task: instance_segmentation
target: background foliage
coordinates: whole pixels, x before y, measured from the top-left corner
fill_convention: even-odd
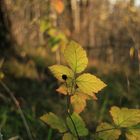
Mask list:
[[[120,107],[139,108],[140,78],[140,25],[140,8],[135,4],[135,0],[128,0],[124,1],[120,0],[113,4],[110,0],[67,0],[33,0],[35,1],[28,0],[24,1],[18,0],[0,0],[0,61],[4,61],[2,66],[0,69],[4,74],[6,76],[2,79],[6,84],[14,93],[24,113],[31,130],[34,139],[45,140],[52,132],[53,140],[58,140],[61,136],[40,121],[39,117],[47,112],[54,112],[62,117],[63,113],[63,107],[65,104],[64,96],[56,94],[55,89],[59,87],[59,84],[48,69],[48,66],[57,63],[65,63],[62,57],[62,53],[68,41],[72,39],[75,40],[81,44],[87,52],[89,60],[89,65],[87,71],[101,78],[108,86],[97,95],[98,99],[97,101],[87,103],[86,110],[81,114],[85,121],[90,131],[95,131],[97,124],[103,120],[109,122],[110,118],[108,112],[111,106],[116,105]],[[5,89],[0,84],[0,130],[5,140],[15,136],[22,137],[19,139],[28,139],[25,129],[18,111]]]

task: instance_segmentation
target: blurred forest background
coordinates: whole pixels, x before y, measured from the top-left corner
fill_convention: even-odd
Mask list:
[[[4,83],[13,91],[25,115],[33,136],[37,140],[47,140],[48,134],[51,130],[40,121],[39,117],[46,112],[52,111],[61,116],[65,107],[65,98],[61,95],[57,94],[55,90],[59,84],[49,71],[47,67],[54,64],[64,63],[62,53],[67,44],[70,40],[74,40],[81,44],[86,51],[89,59],[89,64],[87,70],[101,78],[108,86],[101,92],[97,95],[98,99],[97,101],[89,101],[86,110],[81,114],[86,122],[91,132],[95,130],[97,124],[103,120],[110,121],[108,111],[112,105],[117,105],[123,107],[136,108],[140,108],[140,36],[140,6],[136,4],[137,0],[55,0],[0,0],[0,62],[4,61],[0,69],[5,75],[3,79]],[[17,136],[22,140],[27,140],[28,138],[21,117],[9,95],[5,90],[1,84],[0,86],[0,130],[3,135],[4,140]],[[53,130],[53,140],[60,140],[60,135]]]

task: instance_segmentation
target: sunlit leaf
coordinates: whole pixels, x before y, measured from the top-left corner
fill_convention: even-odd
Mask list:
[[[86,105],[86,99],[88,99],[88,96],[84,95],[85,94],[76,93],[75,95],[71,96],[71,103],[74,109],[74,112],[79,113],[83,111]]]
[[[139,109],[135,109],[121,108],[121,109],[115,106],[113,106],[110,111],[111,114],[115,124],[121,127],[130,127],[135,125],[139,123],[140,123],[140,111]]]
[[[80,90],[84,93],[89,94],[87,95],[92,95],[92,93],[96,93],[98,92],[106,86],[106,84],[100,80],[100,79],[95,76],[88,73],[87,73],[80,75],[76,80],[76,82]]]
[[[90,100],[94,99],[92,100],[98,100],[98,99],[94,93],[89,94],[83,93],[78,87],[75,91],[76,94],[81,94],[79,95],[83,94],[81,95],[87,98],[85,99],[92,99]]]
[[[65,75],[69,78],[73,77],[73,73],[72,70],[65,66],[61,65],[54,65],[49,67],[50,70],[58,80],[63,81],[65,80],[63,78],[62,80],[62,75]]]
[[[94,93],[93,96],[88,96],[87,94],[81,93],[80,93],[76,91],[74,95],[71,96],[70,101],[73,107],[74,111],[75,112],[79,114],[80,113],[83,111],[86,105],[86,100],[91,99],[97,100],[97,98]],[[61,94],[66,95],[67,95],[67,90],[70,94],[70,90],[68,87],[67,89],[65,85],[61,85],[60,87],[55,90]]]
[[[72,120],[68,117],[67,118],[66,120],[67,122],[68,127],[73,135],[76,136],[77,136],[76,131],[77,129],[77,131],[79,136],[84,136],[88,135],[88,130],[85,126],[85,124],[81,117],[77,114],[75,113],[74,113],[71,115]],[[75,128],[72,122],[72,121],[73,119],[73,121],[75,125]],[[76,130],[75,129],[76,126]]]
[[[73,136],[73,135],[69,133],[65,133],[63,136],[62,140],[77,140],[77,138]]]
[[[125,133],[127,140],[140,140],[140,129],[130,129]]]
[[[115,128],[111,125],[107,123],[101,123],[97,128],[96,132],[98,132],[98,137],[102,139],[103,140],[118,140],[119,137],[121,133],[121,131],[117,129],[113,129]]]
[[[87,67],[88,61],[86,54],[86,53],[82,47],[77,43],[73,41],[71,41],[64,51],[64,55],[65,59],[68,63],[68,64],[72,69],[74,72],[79,73],[81,72]]]
[[[57,116],[53,113],[49,112],[51,113],[48,113],[40,117],[41,120],[49,125],[50,125],[50,127],[58,130],[60,130],[58,131],[62,133],[67,131],[67,128],[63,120]]]
[[[74,92],[74,87],[71,86],[71,79],[68,79],[67,82],[67,88],[64,84],[62,85],[58,88],[57,87],[56,91],[61,94],[65,95],[69,94],[67,95],[72,95],[74,93],[70,92],[73,90]]]

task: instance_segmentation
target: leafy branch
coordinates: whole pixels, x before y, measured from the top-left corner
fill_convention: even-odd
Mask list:
[[[68,116],[70,119],[74,127],[78,140],[80,140],[80,139],[77,129],[73,120],[70,113],[70,103],[71,105],[70,100],[70,95],[67,89],[67,112]],[[68,90],[67,82],[65,82],[67,88]],[[63,75],[62,74],[62,76],[63,76]],[[72,91],[72,90],[71,89],[71,91]],[[71,92],[71,94],[72,94],[72,93]]]
[[[64,57],[67,62],[68,66],[58,65],[54,65],[49,67],[50,70],[53,74],[59,81],[63,83],[57,90],[60,93],[66,96],[67,103],[67,107],[66,112],[68,116],[66,119],[66,124],[64,123],[65,121],[64,121],[53,113],[48,113],[42,116],[41,119],[43,121],[49,125],[52,127],[50,128],[58,129],[60,133],[64,133],[63,138],[63,140],[72,139],[80,140],[81,135],[82,136],[87,136],[88,134],[88,130],[85,126],[84,120],[80,117],[79,113],[81,113],[84,109],[86,105],[86,100],[92,99],[97,96],[93,93],[97,93],[106,86],[106,84],[100,80],[100,79],[93,75],[89,73],[86,73],[79,75],[86,68],[88,63],[88,59],[85,50],[77,43],[73,41],[72,41],[70,42],[69,42],[64,51]],[[60,120],[63,125],[63,128],[62,125],[60,127]],[[73,108],[73,113],[71,110],[71,105]]]
[[[98,137],[104,140],[110,140],[108,139],[114,140],[118,140],[120,136],[124,133],[127,140],[136,139],[140,139],[140,129],[136,127],[140,122],[140,109],[136,109],[120,108],[116,106],[112,106],[114,107],[111,107],[110,112],[111,115],[113,120],[113,124],[110,124],[106,122],[101,122],[103,123],[99,124],[96,130],[95,134],[98,134]],[[126,130],[125,131],[125,132],[122,131]]]

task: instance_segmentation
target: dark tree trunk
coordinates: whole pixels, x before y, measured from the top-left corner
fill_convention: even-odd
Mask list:
[[[8,57],[10,54],[14,54],[13,51],[14,51],[12,46],[16,43],[13,42],[15,42],[12,37],[10,29],[11,26],[9,16],[8,18],[8,13],[5,2],[4,0],[0,0],[0,58],[4,58],[4,59]]]

